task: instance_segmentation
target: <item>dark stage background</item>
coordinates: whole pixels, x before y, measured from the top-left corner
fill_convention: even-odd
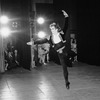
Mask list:
[[[70,14],[70,33],[74,31],[76,33],[77,39],[77,43],[78,57],[78,61],[86,63],[93,65],[95,65],[100,66],[100,38],[99,40],[100,36],[100,17],[99,4],[99,0],[92,1],[90,0],[63,0],[63,3],[60,3],[60,0],[58,5],[57,1],[58,2],[57,0],[55,0],[55,4],[59,7],[63,9],[64,7]]]
[[[87,1],[85,0],[83,1],[81,1],[77,3],[77,21],[78,25],[77,23],[78,27],[77,39],[78,43],[77,41],[78,45],[78,60],[86,63],[96,65],[100,65],[100,39],[99,40],[100,34],[100,30],[99,26],[100,22],[100,17],[99,4],[97,0],[93,1],[87,0]]]

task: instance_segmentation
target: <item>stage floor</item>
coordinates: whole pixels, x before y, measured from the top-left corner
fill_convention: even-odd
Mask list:
[[[22,68],[22,67],[15,68],[5,72],[6,73],[0,74],[0,100],[100,100],[100,66],[96,66],[85,64],[80,62],[76,62],[73,66],[74,67],[68,67],[69,74],[70,88],[69,90],[66,89],[63,75],[63,71],[61,65],[58,65],[52,62],[51,62],[46,65],[36,68],[34,68],[30,71]]]

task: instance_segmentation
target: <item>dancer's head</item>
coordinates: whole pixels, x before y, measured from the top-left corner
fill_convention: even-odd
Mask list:
[[[54,34],[55,34],[61,31],[61,29],[59,25],[54,22],[50,24],[50,29],[53,35]]]

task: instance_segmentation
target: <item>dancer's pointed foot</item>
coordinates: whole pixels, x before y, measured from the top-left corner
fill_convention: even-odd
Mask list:
[[[66,88],[69,89],[70,89],[70,82],[66,82]]]

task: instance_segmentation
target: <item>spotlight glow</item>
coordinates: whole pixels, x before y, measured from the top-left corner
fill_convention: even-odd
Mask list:
[[[6,27],[2,28],[0,32],[3,37],[8,37],[10,34],[10,29]]]
[[[8,22],[9,21],[7,16],[1,16],[0,21],[2,24],[7,24]]]
[[[46,36],[45,32],[41,31],[38,32],[38,37],[40,38],[44,38]]]
[[[44,22],[44,18],[40,17],[37,19],[37,21],[39,24],[43,24]]]

